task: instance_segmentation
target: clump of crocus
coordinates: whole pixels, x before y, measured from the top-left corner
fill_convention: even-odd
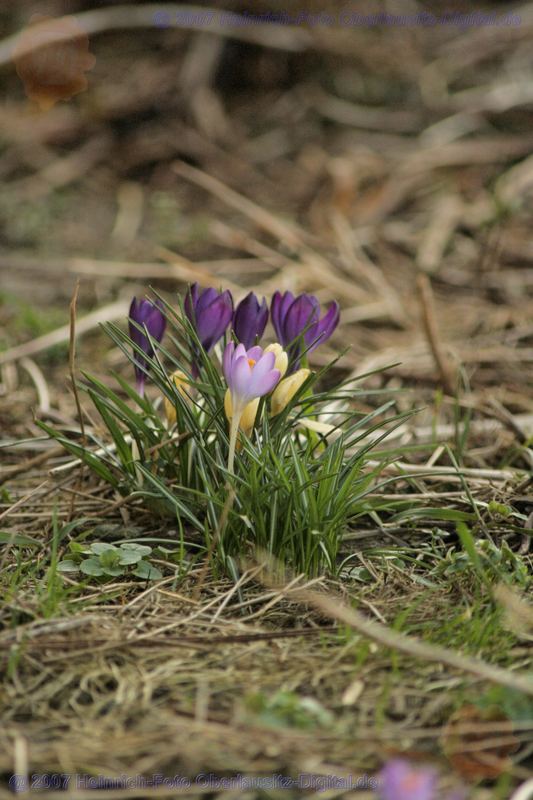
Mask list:
[[[289,352],[291,359],[291,371],[298,369],[303,348],[308,353],[327,340],[338,325],[340,312],[338,303],[333,302],[326,313],[320,318],[320,304],[315,296],[305,293],[295,297],[289,290],[282,294],[277,290],[273,296],[271,304],[271,319],[278,339],[284,347],[290,347]]]
[[[238,305],[235,311],[233,319],[233,330],[239,342],[249,349],[259,341],[263,334],[267,324],[269,314],[267,304],[264,296],[260,304],[254,292],[250,292]]]
[[[280,379],[280,371],[275,368],[275,352],[264,353],[261,347],[256,346],[248,350],[241,344],[236,345],[230,341],[225,348],[223,359],[223,370],[230,394],[231,402],[231,410],[230,439],[228,461],[228,470],[232,472],[238,431],[241,420],[247,406],[255,400],[271,392]]]
[[[274,391],[271,398],[271,412],[272,416],[276,416],[283,411],[308,378],[311,372],[308,368],[301,368],[279,382]]]
[[[402,759],[395,759],[388,762],[380,773],[380,788],[379,795],[382,800],[435,800],[437,788],[437,774],[433,769],[425,767],[418,767]]]
[[[201,291],[195,282],[188,290],[184,304],[185,312],[189,320],[194,327],[199,340],[205,351],[209,352],[224,334],[233,318],[233,299],[229,290],[219,292],[213,288],[207,288]],[[192,363],[192,371],[194,376],[198,375],[197,363]]]
[[[188,398],[187,389],[189,386],[189,382],[184,372],[180,370],[175,370],[170,377],[171,381],[180,395],[184,398]],[[167,422],[170,427],[175,424],[177,419],[175,406],[168,397],[164,396],[164,405]]]
[[[148,359],[154,356],[154,350],[152,344],[146,332],[159,343],[162,339],[166,325],[166,320],[162,312],[159,301],[153,302],[149,300],[133,298],[129,312],[129,335],[131,339],[143,352]],[[136,388],[139,395],[143,396],[148,365],[147,359],[134,350],[134,364],[136,379]]]

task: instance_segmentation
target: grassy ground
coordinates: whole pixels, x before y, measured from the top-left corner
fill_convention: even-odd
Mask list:
[[[11,774],[130,776],[263,775],[374,776],[385,760],[399,753],[438,766],[444,790],[465,782],[474,798],[508,798],[513,784],[532,775],[533,687],[531,676],[531,438],[533,434],[531,187],[531,29],[528,6],[517,28],[316,28],[300,52],[220,38],[220,50],[197,35],[171,30],[102,33],[90,42],[97,59],[88,92],[43,114],[28,106],[15,73],[4,73],[7,89],[1,147],[0,449],[1,715],[0,770],[6,782]],[[239,584],[196,563],[185,569],[176,552],[177,524],[159,519],[138,501],[127,502],[83,469],[60,470],[72,458],[41,435],[36,419],[58,426],[76,440],[80,427],[68,377],[68,307],[77,275],[81,276],[77,365],[109,383],[112,368],[130,380],[130,365],[98,328],[98,321],[124,320],[129,299],[152,285],[170,299],[190,280],[269,295],[277,288],[315,292],[324,304],[335,298],[342,304],[341,325],[329,343],[314,354],[317,368],[349,344],[333,373],[336,380],[381,369],[364,381],[357,409],[368,413],[390,397],[396,412],[417,411],[371,454],[390,482],[375,493],[384,508],[359,519],[342,535],[341,560],[349,556],[349,568],[317,578],[265,572],[248,551]],[[164,576],[151,584],[130,575],[103,582],[57,571],[72,543],[133,541],[152,545],[151,561]],[[256,797],[302,796],[303,788],[251,790],[196,785],[182,793]],[[107,797],[161,797],[164,789],[114,789]],[[369,790],[329,789],[328,797],[373,796]],[[11,31],[24,25],[24,3],[17,18],[5,17]],[[101,428],[85,400],[86,425]],[[51,798],[59,785],[41,780]]]

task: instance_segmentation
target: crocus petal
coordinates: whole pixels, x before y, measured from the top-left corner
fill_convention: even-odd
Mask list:
[[[274,369],[262,376],[260,380],[256,379],[254,383],[254,394],[259,397],[269,394],[274,388],[280,380],[280,374],[279,370]]]
[[[132,323],[136,322],[140,324],[140,318],[139,305],[137,299],[134,297],[130,306],[128,321],[129,323],[129,336],[134,342],[140,346],[142,346],[140,340],[145,338],[144,334],[140,331],[137,326]]]
[[[263,349],[259,346],[255,346],[247,350],[247,357],[257,362],[261,358],[263,354]]]
[[[270,311],[272,323],[278,339],[283,346],[289,344],[284,335],[284,321],[288,309],[294,301],[294,296],[291,291],[286,291],[283,295],[278,291],[276,291],[272,298]]]
[[[208,352],[222,336],[233,318],[233,299],[231,293],[227,290],[221,293],[213,288],[207,288],[200,292],[197,282],[189,287],[185,298],[184,307],[185,313],[191,323],[195,327],[197,335],[203,348]],[[193,364],[193,369],[197,368]]]
[[[187,390],[189,389],[189,382],[184,372],[180,370],[175,370],[170,377],[170,378],[181,397],[188,400]],[[177,419],[175,404],[165,395],[163,399],[166,418],[169,427],[175,424]]]
[[[273,352],[275,356],[275,369],[279,370],[282,379],[285,374],[288,367],[288,356],[287,352],[283,349],[279,343],[273,343],[265,348],[264,353]]]
[[[227,383],[229,384],[229,377],[231,373],[231,366],[234,354],[235,349],[235,345],[233,341],[229,341],[224,350],[223,359],[223,373]]]
[[[225,292],[208,305],[201,314],[197,312],[196,317],[196,326],[198,337],[202,345],[206,351],[210,350],[222,336],[230,323],[233,313],[233,307],[230,294]]]
[[[270,352],[263,355],[252,368],[251,373],[249,389],[253,396],[259,397],[267,393],[269,389],[263,390],[265,378],[268,374],[274,371],[275,358],[275,354]],[[278,377],[278,381],[280,376],[279,371],[276,370]]]
[[[231,378],[228,384],[232,394],[232,398],[235,406],[242,406],[248,403],[255,396],[250,391],[251,373],[251,369],[246,356],[234,359],[231,370]]]
[[[148,364],[147,359],[155,355],[152,343],[146,334],[140,328],[145,327],[149,335],[158,342],[162,339],[165,329],[166,321],[161,309],[159,301],[153,302],[148,300],[133,298],[129,310],[128,325],[130,338],[143,352],[147,358],[135,351],[133,360],[138,390],[142,395],[145,381],[145,373]]]
[[[212,303],[220,296],[218,292],[213,287],[208,287],[202,291],[202,292],[199,296],[195,305],[195,312],[197,317],[207,310]]]
[[[162,313],[159,305],[155,305],[147,318],[145,324],[151,336],[155,339],[160,342],[163,336],[166,326],[166,320]]]
[[[254,426],[259,404],[259,398],[256,398],[246,405],[242,414],[239,427],[247,436],[249,436]]]
[[[234,361],[239,358],[243,357],[248,358],[248,354],[244,345],[239,343],[235,348],[235,351],[233,357],[233,361]]]
[[[312,325],[319,317],[319,307],[315,297],[303,294],[296,298],[289,308],[286,314],[283,325],[285,338],[287,344],[294,341],[307,327]]]
[[[381,773],[380,797],[384,800],[436,800],[437,778],[434,770],[415,766],[401,759],[395,759],[386,764]]]
[[[311,374],[309,369],[301,369],[279,382],[274,391],[271,398],[271,415],[275,416],[283,411]]]
[[[244,344],[247,348],[251,348],[256,340],[261,337],[264,332],[268,319],[268,310],[265,298],[263,297],[261,305],[254,292],[250,292],[238,305],[234,315],[233,324],[233,329],[238,340]]]
[[[340,309],[338,303],[333,302],[326,313],[319,322],[304,334],[304,339],[308,347],[310,352],[329,338],[338,325],[340,314]]]

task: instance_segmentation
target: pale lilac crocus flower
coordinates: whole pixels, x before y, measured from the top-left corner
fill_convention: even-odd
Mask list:
[[[225,348],[223,359],[223,371],[231,396],[232,416],[230,426],[230,442],[228,460],[228,471],[233,472],[234,456],[239,424],[247,405],[254,400],[271,392],[279,381],[281,374],[279,370],[275,368],[276,357],[274,352],[263,352],[262,347],[256,346],[248,350],[241,344],[236,345],[231,341]]]

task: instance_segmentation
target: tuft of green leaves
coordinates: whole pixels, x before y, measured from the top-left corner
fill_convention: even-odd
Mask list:
[[[158,568],[149,563],[145,558],[153,552],[150,546],[133,543],[123,543],[118,547],[110,543],[96,542],[86,546],[76,542],[70,542],[69,546],[70,552],[69,558],[60,561],[57,566],[57,571],[64,573],[76,573],[80,572],[88,576],[100,578],[116,577],[126,575],[131,575],[147,580],[156,580],[162,578],[162,574]]]
[[[273,728],[295,728],[303,730],[324,729],[331,728],[334,722],[333,715],[316,700],[311,697],[303,697],[292,691],[280,690],[269,696],[263,692],[252,693],[246,696],[244,704],[244,716],[251,722]]]

